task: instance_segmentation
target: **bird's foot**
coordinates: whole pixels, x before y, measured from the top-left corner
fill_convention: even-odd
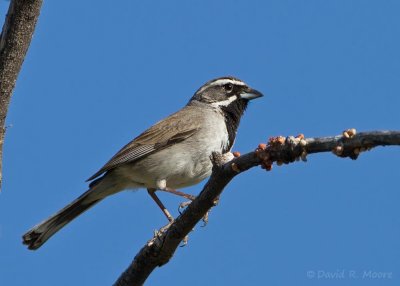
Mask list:
[[[185,247],[188,243],[189,236],[187,235],[183,238],[182,243],[180,246],[181,247]]]
[[[181,202],[183,203],[179,204],[178,211],[181,215],[182,214],[184,209],[193,202],[191,201],[185,201],[187,202]],[[209,214],[211,210],[209,210],[203,217],[202,219],[203,223],[202,227],[205,227],[208,223],[209,218]],[[214,205],[216,205],[218,203],[218,199],[214,201]]]
[[[209,219],[209,215],[211,211],[211,210],[212,209],[208,210],[206,214],[204,215],[202,219],[203,223],[202,227],[205,227],[208,223]],[[215,199],[213,203],[215,207],[216,205],[217,207],[217,205],[219,202],[219,197]]]
[[[180,202],[178,209],[179,214],[182,214],[183,210],[189,205],[190,205],[192,201],[186,201],[181,203]]]
[[[167,231],[174,221],[175,220],[170,220],[168,224],[164,226],[157,230],[154,230],[153,232],[153,236],[154,238],[159,237],[164,233]]]
[[[200,227],[205,227],[208,223],[209,218],[209,214],[211,210],[210,210],[208,211],[207,211],[205,215],[204,215],[202,219],[203,223],[204,224]]]

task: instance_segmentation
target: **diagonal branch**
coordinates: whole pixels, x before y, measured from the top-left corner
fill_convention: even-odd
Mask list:
[[[173,223],[160,229],[154,236],[138,253],[129,267],[123,272],[114,285],[122,286],[129,285],[142,285],[155,268],[168,263],[179,245],[184,238],[212,207],[225,187],[236,175],[260,164],[265,169],[270,170],[274,161],[279,165],[293,162],[299,159],[306,161],[307,154],[326,152],[331,152],[340,157],[348,157],[355,159],[363,152],[377,146],[400,145],[400,131],[381,131],[365,132],[357,134],[354,129],[350,129],[337,136],[317,138],[306,138],[302,135],[295,137],[274,137],[270,139],[268,144],[260,144],[256,150],[236,158],[226,163],[223,162],[223,156],[214,153],[212,159],[214,166],[212,174],[210,178],[199,195]]]
[[[0,189],[2,180],[2,154],[5,132],[5,121],[7,114],[9,104],[14,87],[32,37],[40,11],[42,0],[12,0],[10,5],[0,37]]]

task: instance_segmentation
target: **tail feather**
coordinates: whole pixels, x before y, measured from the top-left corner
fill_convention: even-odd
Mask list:
[[[34,250],[40,247],[53,235],[63,227],[78,216],[96,204],[104,198],[97,197],[99,196],[94,196],[93,188],[91,188],[71,203],[52,216],[46,220],[35,226],[33,228],[23,235],[23,244],[27,245],[29,249]]]

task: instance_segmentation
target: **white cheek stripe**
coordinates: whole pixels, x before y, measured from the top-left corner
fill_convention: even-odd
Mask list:
[[[238,98],[236,95],[234,95],[223,101],[215,102],[211,104],[211,106],[216,107],[223,106],[227,106]]]

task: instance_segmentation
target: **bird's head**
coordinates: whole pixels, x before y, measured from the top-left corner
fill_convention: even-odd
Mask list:
[[[215,108],[219,108],[222,110],[237,110],[243,112],[246,108],[249,101],[263,96],[262,93],[249,87],[246,83],[239,79],[232,77],[223,77],[215,79],[209,81],[199,88],[191,99],[189,103],[204,103]]]

